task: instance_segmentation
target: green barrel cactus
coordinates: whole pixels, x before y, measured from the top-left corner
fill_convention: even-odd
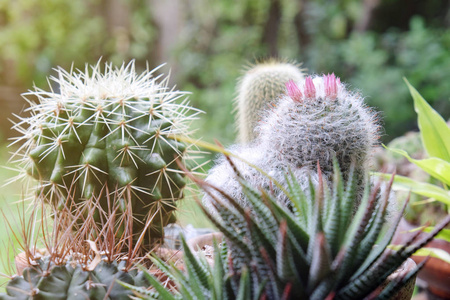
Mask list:
[[[140,258],[141,254],[127,235],[123,235],[118,237],[114,235],[116,218],[113,213],[98,222],[92,217],[92,213],[86,215],[82,213],[88,207],[82,207],[70,211],[68,207],[58,212],[54,207],[40,203],[32,206],[25,219],[20,220],[21,230],[14,232],[9,221],[5,220],[22,252],[15,257],[15,275],[11,275],[5,287],[4,293],[0,293],[0,300],[15,300],[46,299],[50,300],[67,299],[111,299],[130,299],[131,293],[116,282],[118,280],[139,286],[147,286],[148,284],[143,273],[136,268],[136,262],[146,263],[145,259]],[[123,221],[126,227],[132,226],[133,218],[128,218]],[[45,247],[37,249],[40,244]],[[112,206],[113,212],[116,207]]]
[[[303,79],[302,69],[299,69],[297,65],[278,61],[273,59],[257,64],[246,71],[245,75],[240,79],[237,91],[238,94],[235,103],[237,114],[238,142],[243,143],[247,143],[253,141],[257,135],[255,128],[262,116],[261,113],[268,108],[269,103],[276,101],[281,96],[285,93],[285,85],[289,80],[298,81]]]
[[[87,266],[71,260],[57,264],[51,261],[49,256],[34,260],[32,265],[26,267],[23,271],[22,275],[17,275],[12,278],[5,287],[6,293],[0,294],[0,300],[23,300],[38,299],[47,300],[71,300],[82,299],[101,300],[105,299],[112,300],[130,299],[132,292],[128,289],[117,283],[117,280],[138,286],[147,286],[148,284],[142,271],[133,270],[129,271],[125,271],[125,261],[120,262],[114,261],[113,262],[101,261],[92,269]]]
[[[192,147],[170,138],[175,135],[185,136],[189,134],[189,124],[199,112],[188,105],[185,92],[176,91],[168,87],[168,77],[158,81],[161,77],[153,77],[154,70],[137,74],[133,61],[116,69],[108,63],[102,73],[99,64],[83,71],[66,71],[58,67],[56,76],[49,79],[56,85],[48,92],[37,88],[25,95],[31,106],[28,110],[31,116],[21,117],[14,127],[23,134],[16,141],[23,144],[16,154],[23,169],[40,182],[40,194],[59,209],[65,206],[83,206],[96,199],[103,210],[107,212],[110,206],[108,193],[114,193],[114,197],[119,203],[119,215],[125,211],[131,212],[134,218],[133,233],[138,234],[146,232],[145,245],[151,247],[152,243],[163,236],[163,227],[174,220],[173,216],[176,206],[176,201],[182,198],[185,185],[184,175],[177,164],[177,160],[188,162]],[[98,210],[94,216],[100,218]]]

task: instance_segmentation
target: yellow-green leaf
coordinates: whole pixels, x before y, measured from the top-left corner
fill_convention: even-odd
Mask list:
[[[418,123],[423,143],[426,150],[429,156],[440,158],[450,163],[450,130],[445,121],[426,101],[410,83],[404,78],[407,85],[413,98],[415,110],[418,115]]]
[[[435,157],[419,160],[414,159],[410,157],[406,151],[398,149],[385,148],[403,156],[416,165],[435,178],[439,180],[447,185],[450,185],[450,163],[439,158]]]
[[[443,249],[427,247],[424,247],[415,252],[413,255],[416,256],[428,257],[428,256],[437,258],[445,262],[450,264],[450,254],[444,250]],[[399,245],[390,245],[387,247],[393,250],[398,250],[403,246]]]
[[[450,242],[450,229],[442,229],[435,237],[435,239],[441,239]],[[410,232],[414,232],[422,230],[423,232],[427,232],[428,233],[435,229],[434,228],[433,226],[423,227],[425,226],[421,226],[408,231]]]
[[[437,186],[427,183],[420,182],[409,178],[404,176],[396,175],[394,181],[393,188],[394,190],[409,191],[426,197],[433,198],[446,204],[446,205],[450,205],[450,193],[447,191]],[[378,176],[384,179],[389,180],[392,176],[391,174],[377,173],[376,172],[372,175]]]

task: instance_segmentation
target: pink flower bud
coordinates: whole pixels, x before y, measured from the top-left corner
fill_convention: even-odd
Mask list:
[[[303,96],[299,88],[293,80],[289,80],[286,84],[286,87],[288,95],[291,98],[295,101],[297,102],[301,102]]]
[[[334,73],[326,75],[324,75],[323,78],[325,89],[325,93],[326,97],[328,97],[332,99],[336,99],[337,95],[337,87],[338,81],[340,84],[340,79],[335,77]]]
[[[304,89],[305,97],[309,99],[314,98],[315,98],[316,90],[313,82],[311,77],[306,77],[305,81],[305,85]]]

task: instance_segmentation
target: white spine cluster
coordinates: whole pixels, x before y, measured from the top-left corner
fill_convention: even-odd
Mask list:
[[[361,170],[367,170],[370,154],[378,139],[378,127],[375,114],[365,105],[361,96],[347,90],[340,80],[332,75],[324,76],[308,77],[304,82],[297,84],[290,82],[287,86],[287,95],[279,101],[277,106],[274,110],[267,113],[265,120],[259,127],[261,147],[267,151],[267,155],[280,162],[297,167],[304,167],[313,168],[319,163],[324,174],[333,172],[333,158],[336,157],[342,172],[346,175],[352,162]]]

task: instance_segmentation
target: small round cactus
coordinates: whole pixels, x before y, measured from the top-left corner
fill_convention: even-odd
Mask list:
[[[288,81],[283,95],[277,103],[276,107],[266,111],[265,116],[257,128],[259,135],[252,144],[230,148],[233,153],[256,166],[272,177],[286,188],[286,176],[291,172],[303,186],[300,187],[304,190],[309,186],[309,181],[317,182],[316,166],[319,165],[325,179],[331,183],[335,158],[346,180],[350,174],[354,164],[359,192],[362,192],[371,155],[378,138],[378,127],[375,114],[364,105],[362,97],[347,90],[334,74],[306,78],[300,82]],[[225,191],[239,201],[246,202],[240,183],[236,180],[235,172],[227,160],[222,160],[210,171],[207,181]],[[286,195],[270,182],[268,178],[252,167],[240,161],[233,159],[235,167],[242,177],[252,185],[272,190],[277,199],[281,203],[288,204]],[[211,197],[207,195],[204,198],[204,204],[210,207]]]
[[[133,61],[116,69],[107,63],[103,74],[99,64],[90,68],[86,66],[86,72],[57,69],[57,76],[49,78],[57,85],[58,91],[45,91],[37,88],[27,93],[26,97],[37,97],[38,102],[29,101],[32,106],[28,109],[31,117],[22,117],[15,126],[23,135],[16,140],[23,143],[17,154],[20,164],[26,172],[39,181],[42,188],[39,192],[57,208],[71,205],[67,199],[73,200],[75,206],[82,206],[97,198],[103,210],[109,212],[110,205],[105,188],[119,201],[119,213],[131,210],[135,220],[132,231],[137,234],[147,230],[149,239],[142,244],[151,247],[151,241],[163,237],[163,227],[173,220],[173,213],[176,207],[175,202],[182,197],[185,180],[176,160],[189,161],[190,146],[171,139],[172,135],[189,135],[188,126],[198,112],[187,104],[186,93],[169,89],[167,77],[159,82],[153,75],[155,70],[137,74]],[[95,218],[101,217],[96,213]]]
[[[247,143],[253,141],[257,135],[254,130],[258,122],[261,118],[261,112],[265,110],[270,102],[277,100],[285,91],[285,84],[290,80],[299,81],[303,79],[303,75],[302,70],[295,65],[288,63],[275,60],[268,60],[268,61],[258,64],[246,71],[245,75],[241,78],[238,87],[238,94],[235,105],[237,112],[238,142],[243,143]]]
[[[57,264],[52,261],[50,256],[45,256],[29,262],[29,266],[24,269],[21,275],[16,275],[10,280],[6,286],[6,293],[0,293],[0,300],[17,300],[40,299],[45,300],[82,299],[101,300],[105,299],[114,300],[129,299],[133,295],[132,291],[119,284],[117,280],[138,286],[149,286],[142,271],[133,270],[129,271],[124,271],[126,261],[116,262],[118,261],[108,262],[103,260],[98,262],[94,267],[85,265],[79,261],[70,258]]]
[[[332,74],[312,78],[308,77],[302,82],[298,84],[290,80],[287,85],[287,94],[278,103],[277,107],[272,111],[268,112],[264,121],[259,128],[261,139],[261,145],[272,159],[283,161],[292,166],[313,168],[319,162],[323,172],[327,175],[333,173],[333,159],[336,158],[343,174],[347,174],[353,162],[360,173],[368,170],[369,159],[378,140],[378,127],[375,114],[363,103],[363,99],[359,94],[349,92],[336,76]]]
[[[85,215],[81,213],[88,207],[80,207],[73,210],[66,208],[60,211],[41,202],[32,206],[27,213],[28,218],[20,221],[21,229],[12,233],[22,251],[15,256],[15,270],[8,270],[11,274],[5,288],[4,293],[0,293],[0,300],[17,300],[40,299],[46,300],[65,299],[104,299],[115,300],[128,299],[134,293],[120,284],[117,280],[139,286],[148,286],[148,282],[143,273],[137,269],[136,263],[150,266],[150,262],[143,258],[143,254],[127,233],[117,237],[115,234],[117,218],[114,214],[107,215],[99,221],[94,220],[91,214]],[[122,220],[126,227],[132,227],[133,217]],[[111,210],[117,209],[113,203]],[[35,247],[42,244],[42,248]]]

